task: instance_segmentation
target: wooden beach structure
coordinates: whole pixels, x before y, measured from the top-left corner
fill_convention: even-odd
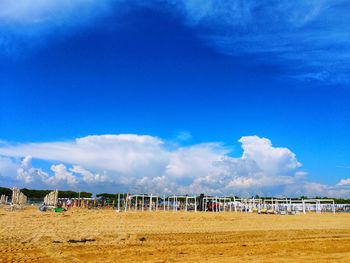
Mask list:
[[[26,204],[27,202],[27,196],[23,194],[20,190],[15,187],[13,187],[12,192],[12,197],[11,201],[12,205],[17,205],[22,206]]]
[[[27,203],[28,199],[27,196],[22,193],[18,188],[14,187],[13,187],[12,191],[11,202],[8,203],[8,198],[6,197],[4,197],[5,201],[5,204],[9,204],[9,206],[5,207],[5,209],[11,211],[20,210],[24,208]]]
[[[0,205],[6,205],[8,202],[8,196],[7,196],[3,194],[2,194],[0,198]]]
[[[50,206],[56,207],[58,203],[58,190],[55,190],[51,192],[44,197],[44,201],[45,205]]]

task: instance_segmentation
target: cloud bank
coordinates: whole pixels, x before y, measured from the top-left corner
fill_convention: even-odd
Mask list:
[[[79,138],[73,141],[57,142],[15,144],[3,143],[0,147],[0,173],[2,182],[8,180],[23,185],[59,188],[88,189],[95,192],[102,192],[106,190],[170,194],[174,193],[191,194],[205,193],[209,194],[268,195],[285,195],[298,196],[302,195],[343,196],[349,196],[350,192],[348,179],[344,179],[335,186],[329,186],[308,181],[306,173],[300,169],[302,165],[297,159],[295,154],[287,148],[273,146],[269,139],[256,136],[243,136],[239,141],[242,146],[243,154],[239,157],[232,157],[229,149],[220,143],[205,143],[186,146],[175,146],[160,138],[146,135],[126,134],[112,135],[96,135]],[[32,167],[32,158],[51,163],[50,171]]]

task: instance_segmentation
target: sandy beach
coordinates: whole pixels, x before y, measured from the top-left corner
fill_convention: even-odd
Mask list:
[[[98,210],[76,209],[63,213],[56,213],[52,212],[40,213],[34,206],[21,211],[10,212],[0,209],[0,262],[232,262],[236,261],[265,262],[331,262],[346,262],[350,257],[350,214],[312,214],[288,216],[268,215],[262,215],[247,213],[228,213],[138,212],[118,213],[112,210]]]

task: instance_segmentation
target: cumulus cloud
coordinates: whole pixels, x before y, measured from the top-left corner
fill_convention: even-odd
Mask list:
[[[141,192],[150,192],[164,194],[178,193],[239,194],[247,195],[258,194],[279,194],[298,195],[325,192],[336,195],[349,195],[349,189],[341,189],[340,193],[335,190],[347,181],[343,181],[337,186],[328,186],[307,181],[307,175],[304,171],[300,170],[301,164],[291,150],[281,147],[275,147],[269,139],[256,136],[244,136],[238,141],[242,144],[243,154],[239,157],[232,157],[229,149],[220,143],[206,143],[183,146],[169,147],[168,142],[157,137],[145,135],[126,134],[112,135],[88,136],[71,141],[59,142],[12,144],[5,144],[0,147],[0,154],[9,158],[24,158],[18,170],[18,178],[26,183],[40,182],[49,186],[66,187],[88,187],[97,191],[102,191],[108,186],[128,191]],[[31,166],[31,157],[54,163],[51,167],[51,174]]]
[[[66,188],[73,187],[73,188],[79,184],[91,184],[95,183],[106,182],[107,178],[105,174],[95,174],[81,166],[75,165],[70,168],[63,164],[62,163],[51,165],[50,172],[45,172],[40,168],[36,168],[32,166],[32,156],[25,156],[20,163],[16,163],[14,160],[8,159],[8,161],[12,168],[17,170],[16,183],[24,183],[25,186],[35,185],[55,187],[62,187]],[[4,171],[5,177],[7,179],[11,178],[11,175],[6,172],[1,166],[0,171]]]
[[[66,166],[63,164],[59,164],[57,165],[53,165],[52,164],[51,169],[54,173],[54,175],[48,178],[46,182],[50,185],[56,186],[60,184],[62,182],[66,183],[71,186],[72,186],[76,185],[78,181],[77,180],[73,173],[67,170]]]
[[[38,182],[46,184],[52,186],[62,185],[62,183],[73,186],[78,182],[76,177],[70,172],[69,172],[64,164],[51,165],[51,170],[55,174],[51,175],[39,168],[34,168],[32,165],[32,156],[25,156],[22,160],[17,171],[17,179],[22,182],[26,184],[30,184],[34,182],[38,183]]]
[[[286,148],[277,147],[273,147],[271,141],[266,138],[260,138],[257,136],[247,136],[242,138],[238,141],[242,143],[243,153],[242,159],[253,160],[261,169],[270,174],[283,173],[287,173],[296,169],[302,165],[297,161],[295,154]]]
[[[105,174],[95,174],[88,170],[83,167],[76,165],[74,165],[72,169],[71,167],[69,170],[74,173],[82,176],[82,180],[87,183],[106,182],[108,178],[107,177]]]
[[[31,163],[32,161],[32,157],[30,156],[26,156],[22,161],[20,166],[17,171],[17,178],[27,184],[31,183],[34,181],[40,180],[41,181],[45,180],[48,176],[48,174],[40,169],[34,168],[33,168]]]

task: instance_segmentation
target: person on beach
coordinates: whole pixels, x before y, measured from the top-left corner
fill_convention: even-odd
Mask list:
[[[39,211],[44,212],[48,211],[46,210],[48,209],[46,204],[44,203],[42,203],[39,207]]]
[[[70,209],[72,204],[72,203],[71,199],[68,199],[66,203],[67,209]]]

